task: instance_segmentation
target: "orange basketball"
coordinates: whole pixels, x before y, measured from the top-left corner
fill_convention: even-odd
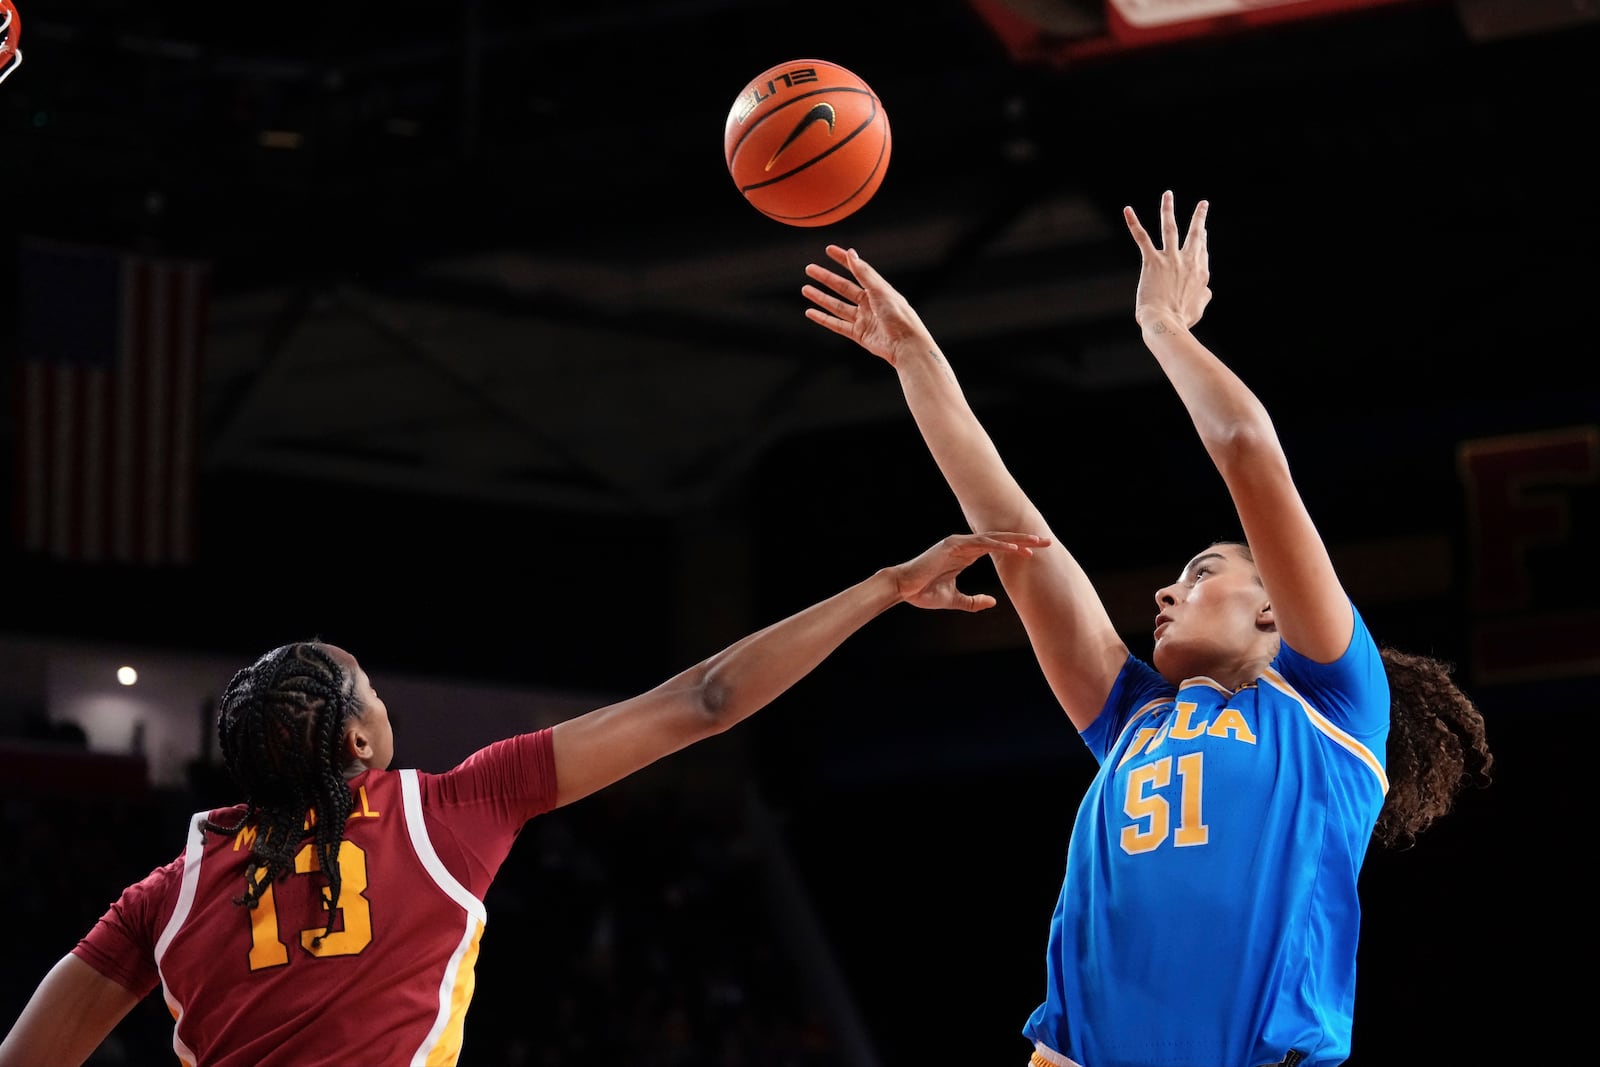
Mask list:
[[[837,64],[815,59],[800,59],[775,65],[752,79],[739,94],[726,120],[724,145],[727,167],[740,192],[758,211],[789,226],[812,227],[833,223],[854,213],[871,199],[882,182],[892,152],[889,120],[878,97],[863,79]]]

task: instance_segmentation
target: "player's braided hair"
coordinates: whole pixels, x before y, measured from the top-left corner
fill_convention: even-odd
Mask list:
[[[1482,788],[1490,784],[1494,758],[1488,747],[1484,721],[1473,700],[1453,682],[1453,665],[1432,657],[1384,647],[1379,650],[1390,684],[1390,727],[1385,764],[1389,787],[1372,835],[1381,846],[1404,849],[1415,843],[1416,836],[1452,808],[1457,797],[1468,784]],[[1253,563],[1253,552],[1244,541],[1228,540],[1215,543],[1235,546]]]
[[[1416,835],[1450,810],[1465,785],[1488,786],[1494,759],[1487,743],[1484,720],[1474,702],[1452,680],[1452,665],[1428,656],[1383,647],[1381,653],[1391,687],[1390,730],[1387,749],[1387,771],[1390,787],[1373,833],[1381,846],[1404,848],[1414,843]]]
[[[230,827],[205,820],[204,830],[229,836],[252,822],[257,827],[243,895],[233,902],[253,908],[276,877],[291,872],[295,854],[311,827],[320,868],[329,881],[327,935],[332,933],[342,884],[338,856],[352,797],[340,765],[344,722],[361,711],[353,696],[353,681],[319,641],[304,641],[277,647],[234,675],[219,699],[218,728],[221,751],[227,769],[246,794],[247,809],[238,823]]]

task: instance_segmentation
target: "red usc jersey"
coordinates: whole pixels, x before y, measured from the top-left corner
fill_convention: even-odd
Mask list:
[[[74,950],[83,961],[142,996],[159,985],[174,1019],[174,1052],[184,1067],[343,1067],[354,1061],[373,1064],[454,1065],[460,1055],[464,1017],[474,991],[474,968],[486,917],[482,898],[525,822],[553,806],[557,783],[548,729],[491,744],[446,773],[368,771],[350,781],[354,801],[339,856],[342,886],[332,933],[313,945],[328,923],[324,877],[309,836],[294,858],[294,875],[277,879],[253,910],[231,902],[242,893],[253,827],[230,836],[203,833],[198,827],[209,814],[224,826],[236,823],[243,808],[194,815],[184,854],[126,890]]]

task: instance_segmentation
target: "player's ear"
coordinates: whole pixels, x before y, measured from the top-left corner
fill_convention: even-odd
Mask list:
[[[366,731],[360,718],[353,717],[346,721],[343,739],[343,751],[347,761],[364,761],[373,757],[374,750],[371,738]]]
[[[1262,604],[1257,613],[1255,622],[1257,629],[1263,632],[1276,632],[1277,628],[1275,616],[1270,602]]]

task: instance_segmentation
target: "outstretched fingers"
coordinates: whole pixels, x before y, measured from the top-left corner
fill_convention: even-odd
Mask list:
[[[1133,206],[1124,206],[1123,215],[1131,235],[1143,254],[1149,255],[1155,251],[1153,243],[1148,233],[1139,220]]]
[[[1162,194],[1160,213],[1163,251],[1170,250],[1176,251],[1178,247],[1178,232],[1174,207],[1175,199],[1172,190],[1167,190]]]
[[[805,310],[807,318],[845,336],[855,338],[858,317],[873,297],[867,286],[881,281],[876,273],[855,251],[836,244],[826,245],[827,255],[846,269],[853,277],[848,277],[817,263],[807,264],[805,274],[818,284],[802,286],[802,295],[816,306]]]
[[[949,535],[914,559],[894,568],[896,583],[903,600],[919,608],[979,611],[995,606],[998,600],[986,594],[969,595],[958,588],[957,581],[960,575],[979,558],[1000,553],[1030,555],[1034,549],[1049,544],[1048,538],[1032,534],[994,532]]]
[[[1025,555],[1032,555],[1032,549],[1046,547],[1051,544],[1051,538],[1041,535],[1019,532],[998,531],[971,535],[975,539],[975,543],[983,546],[989,551],[1016,552]]]
[[[1034,549],[1048,546],[1050,538],[1038,535],[1014,532],[992,532],[967,535],[958,547],[959,570],[963,570],[982,555],[1011,554],[1031,556]],[[968,594],[955,589],[952,607],[958,610],[973,612],[988,610],[998,604],[998,599],[989,594]]]
[[[1205,253],[1206,233],[1205,225],[1209,206],[1207,201],[1201,199],[1197,204],[1191,219],[1184,247],[1188,248],[1192,246],[1196,247],[1197,252]]]
[[[815,285],[807,284],[802,287],[801,294],[818,306],[842,317],[853,318],[858,305],[843,298],[835,292],[829,292]]]
[[[859,303],[864,291],[854,280],[841,275],[823,266],[813,263],[806,266],[805,274],[814,281],[826,286],[840,296],[854,303]]]
[[[853,248],[841,249],[843,256],[840,260],[851,272],[863,287],[870,287],[882,281],[881,277],[875,269]],[[840,246],[831,246],[837,248]]]
[[[805,308],[805,318],[839,335],[854,340],[854,332],[853,319],[843,318],[836,314],[832,314],[817,307]],[[853,309],[848,313],[853,315]]]

